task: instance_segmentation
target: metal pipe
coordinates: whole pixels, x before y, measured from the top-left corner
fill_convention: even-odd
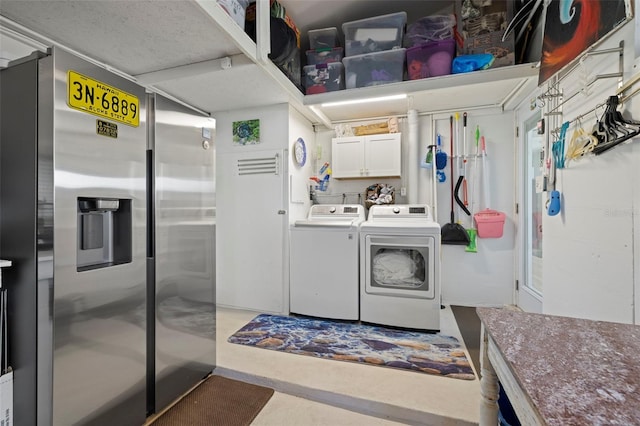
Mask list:
[[[418,197],[418,186],[419,176],[418,172],[419,164],[419,122],[417,110],[412,109],[408,111],[408,125],[409,129],[408,136],[408,163],[409,188],[408,195],[408,203],[417,203]]]

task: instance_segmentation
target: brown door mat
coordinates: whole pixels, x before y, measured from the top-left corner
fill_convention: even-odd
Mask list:
[[[268,388],[235,380],[220,376],[212,375],[152,423],[153,426],[214,426],[218,425],[229,426],[244,426],[249,425],[266,404],[274,393],[273,389]]]

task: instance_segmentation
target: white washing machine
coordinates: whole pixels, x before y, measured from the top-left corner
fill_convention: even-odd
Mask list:
[[[385,325],[435,331],[440,331],[440,259],[441,237],[440,224],[434,222],[428,205],[375,205],[370,208],[368,219],[360,226],[360,317],[361,321]]]
[[[290,253],[290,312],[300,314],[318,317],[347,320],[359,320],[359,226],[365,219],[365,211],[363,205],[312,205],[307,219],[296,221],[291,230]]]

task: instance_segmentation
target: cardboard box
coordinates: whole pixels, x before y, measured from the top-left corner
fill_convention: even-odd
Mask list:
[[[510,0],[456,0],[456,13],[458,20],[457,31],[461,37],[462,49],[458,43],[458,55],[467,54],[492,53],[495,58],[492,68],[516,64],[515,39],[514,31],[503,43],[502,37],[507,26],[514,16],[514,1]]]

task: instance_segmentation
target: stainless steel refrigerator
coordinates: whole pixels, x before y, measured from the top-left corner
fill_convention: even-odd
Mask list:
[[[143,87],[60,49],[53,49],[50,55],[35,54],[0,71],[0,258],[13,260],[13,267],[2,276],[9,295],[9,360],[14,370],[14,425],[65,425],[76,424],[141,425],[149,414],[157,412],[211,372],[215,366],[215,196],[214,151],[208,118],[161,96],[147,93]]]

